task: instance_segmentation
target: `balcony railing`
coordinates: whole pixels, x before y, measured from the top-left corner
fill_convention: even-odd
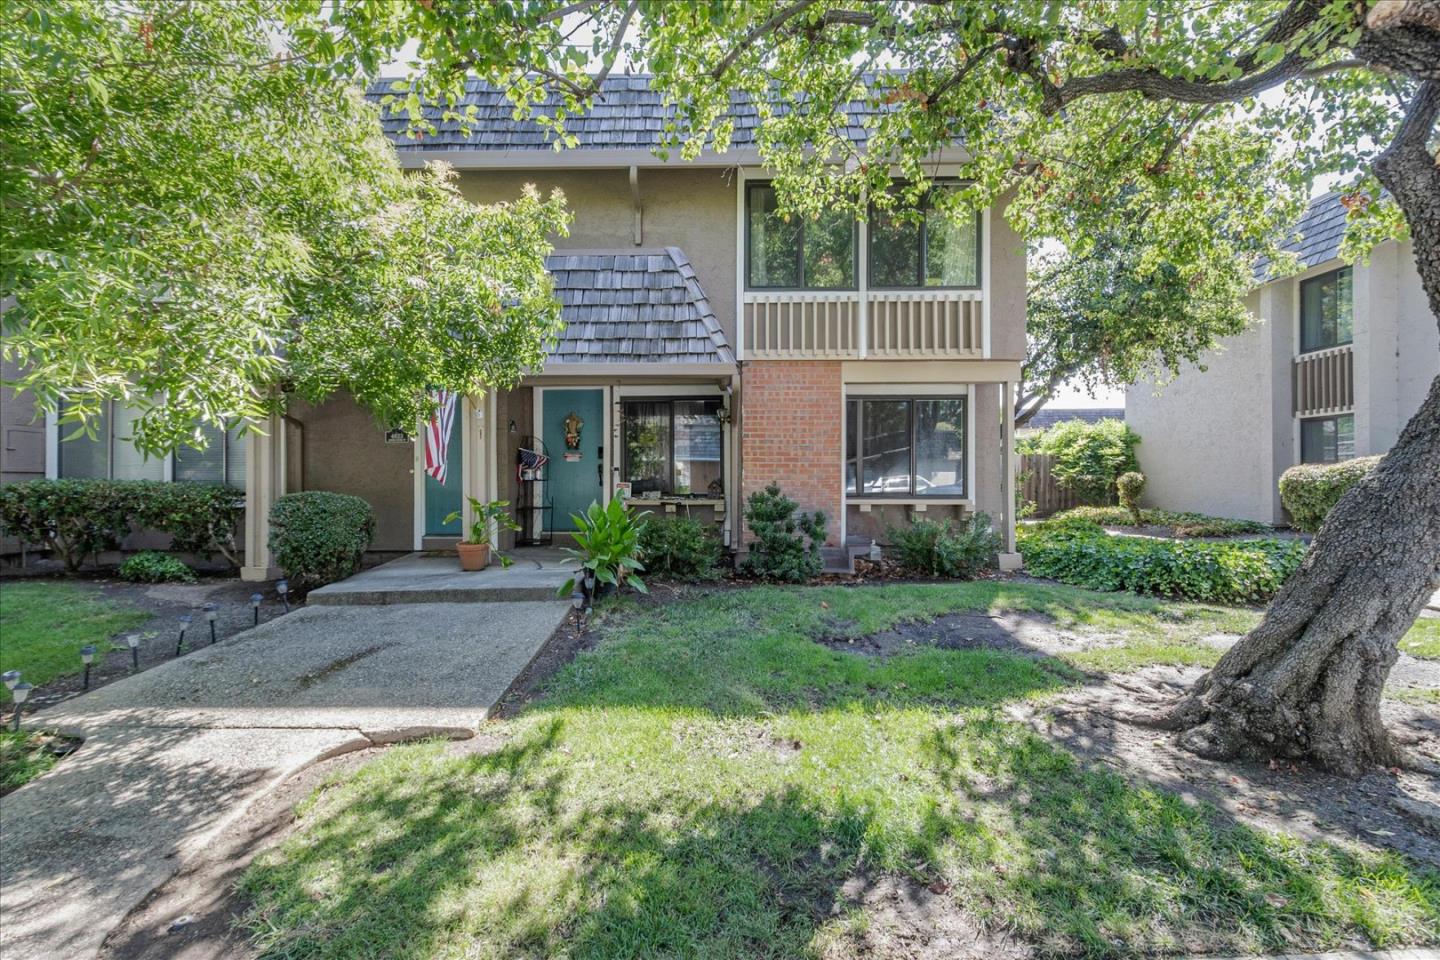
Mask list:
[[[1353,352],[1350,344],[1307,353],[1296,357],[1293,363],[1293,407],[1295,416],[1300,417],[1349,412],[1354,405]]]
[[[977,290],[918,290],[910,291],[746,291],[742,315],[745,357],[755,359],[858,359],[868,357],[892,359],[981,358],[984,352],[984,315],[982,294]]]

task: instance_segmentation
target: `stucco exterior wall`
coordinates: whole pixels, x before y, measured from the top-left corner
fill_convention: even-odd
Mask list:
[[[1008,200],[1007,195],[990,211],[990,242],[991,250],[990,275],[991,358],[1024,360],[1026,344],[1027,253],[1024,241],[1009,224],[1003,212]]]
[[[736,270],[735,242],[737,192],[732,171],[720,168],[640,169],[638,174],[642,214],[642,243],[634,243],[634,211],[627,169],[492,171],[468,171],[461,173],[460,188],[464,196],[475,202],[490,203],[516,198],[526,183],[533,183],[545,195],[557,187],[563,191],[574,218],[568,236],[555,238],[556,249],[591,249],[622,250],[678,246],[689,258],[730,344],[735,344],[735,304]]]
[[[1416,269],[1412,243],[1399,244],[1396,255],[1396,313],[1398,320],[1395,363],[1396,403],[1396,434],[1389,445],[1393,443],[1399,432],[1422,404],[1435,378],[1440,375],[1440,321],[1431,310]]]
[[[45,425],[43,417],[37,419],[34,400],[31,394],[0,386],[0,483],[39,478],[45,476]],[[11,361],[0,362],[0,379],[9,380],[19,376],[20,368]]]

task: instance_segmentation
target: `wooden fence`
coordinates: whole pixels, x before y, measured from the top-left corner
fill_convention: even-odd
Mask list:
[[[1033,516],[1042,517],[1080,505],[1081,501],[1074,492],[1058,485],[1051,471],[1053,456],[1046,454],[1023,454],[1018,458],[1023,502],[1037,504]]]

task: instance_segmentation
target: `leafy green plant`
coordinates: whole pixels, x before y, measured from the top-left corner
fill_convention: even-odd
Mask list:
[[[243,493],[235,488],[221,484],[137,482],[135,523],[138,527],[163,531],[171,536],[171,550],[207,559],[218,552],[233,569],[240,566],[242,549],[238,539],[245,501]]]
[[[1076,517],[1022,528],[1017,542],[1028,573],[1098,590],[1119,590],[1225,603],[1257,603],[1269,599],[1302,563],[1307,547],[1300,540],[1262,539],[1208,542],[1180,542],[1162,539],[1109,535],[1091,521]]]
[[[1274,531],[1270,525],[1257,521],[1217,517],[1191,512],[1175,512],[1151,508],[1140,508],[1140,526],[1170,527],[1175,537],[1222,537],[1244,535],[1262,535]],[[1127,526],[1135,524],[1135,518],[1125,507],[1081,506],[1055,514],[1047,523],[1068,519],[1080,519],[1104,526]]]
[[[1282,504],[1290,515],[1292,524],[1298,529],[1309,532],[1317,531],[1328,513],[1345,493],[1365,476],[1380,460],[1379,456],[1347,460],[1329,464],[1304,464],[1293,466],[1282,473],[1279,482],[1279,492]]]
[[[640,555],[645,563],[647,575],[671,580],[692,581],[712,579],[719,577],[723,554],[723,546],[710,525],[690,518],[675,517],[671,518],[651,518],[642,526],[639,538]]]
[[[636,573],[646,568],[640,558],[639,536],[646,523],[647,512],[631,513],[622,498],[616,496],[604,508],[594,501],[583,514],[572,514],[577,529],[573,536],[580,549],[566,548],[566,552],[580,562],[579,578],[583,579],[592,574],[597,585],[607,585],[619,588],[628,585],[645,594],[649,590]],[[557,592],[562,597],[570,595],[576,587],[577,579],[572,577]]]
[[[269,545],[276,564],[294,581],[308,587],[321,585],[345,578],[358,570],[375,531],[375,516],[368,502],[358,497],[323,491],[307,491],[281,496],[271,509]]]
[[[1135,449],[1141,439],[1122,420],[1107,418],[1092,424],[1078,420],[1064,421],[1049,428],[1035,442],[1034,449],[1053,458],[1050,472],[1060,486],[1072,490],[1085,501],[1096,504],[1113,502],[1116,480],[1121,474],[1139,470]]]
[[[179,582],[194,582],[195,578],[193,571],[178,558],[170,554],[158,551],[143,551],[129,557],[121,564],[118,572],[121,579],[131,582],[148,583]]]
[[[8,534],[30,544],[43,545],[62,561],[69,573],[78,571],[86,557],[104,550],[115,549],[130,531],[134,512],[133,488],[127,484],[95,479],[42,479],[0,486],[0,527]]]
[[[472,521],[464,542],[471,544],[488,544],[502,531],[518,531],[520,527],[509,514],[509,500],[499,500],[483,502],[473,497],[467,497],[472,512]],[[492,550],[493,555],[506,569],[513,564],[513,560],[498,550]],[[462,511],[453,511],[444,518],[443,522],[447,524],[461,520],[463,516]]]
[[[744,515],[747,525],[755,538],[742,565],[743,572],[759,578],[791,582],[800,582],[819,574],[823,568],[820,547],[826,535],[826,518],[822,510],[810,514],[798,512],[798,503],[785,496],[777,483],[771,483],[762,491],[756,491],[748,498]]]
[[[926,518],[916,519],[906,526],[890,528],[887,535],[902,567],[915,573],[928,576],[970,579],[980,570],[992,564],[1001,546],[1001,539],[992,529],[991,519],[986,513],[978,513],[959,521],[936,521]]]
[[[1116,481],[1116,487],[1120,505],[1128,511],[1134,524],[1138,526],[1142,524],[1142,518],[1139,500],[1143,492],[1146,482],[1145,476],[1137,471],[1128,471],[1119,476]]]

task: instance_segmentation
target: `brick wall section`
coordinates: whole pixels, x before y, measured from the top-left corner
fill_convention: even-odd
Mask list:
[[[827,543],[839,544],[843,492],[841,476],[844,435],[841,365],[838,361],[752,361],[745,364],[743,375],[742,424],[742,492],[745,497],[774,481],[806,511],[823,510],[827,518]]]

